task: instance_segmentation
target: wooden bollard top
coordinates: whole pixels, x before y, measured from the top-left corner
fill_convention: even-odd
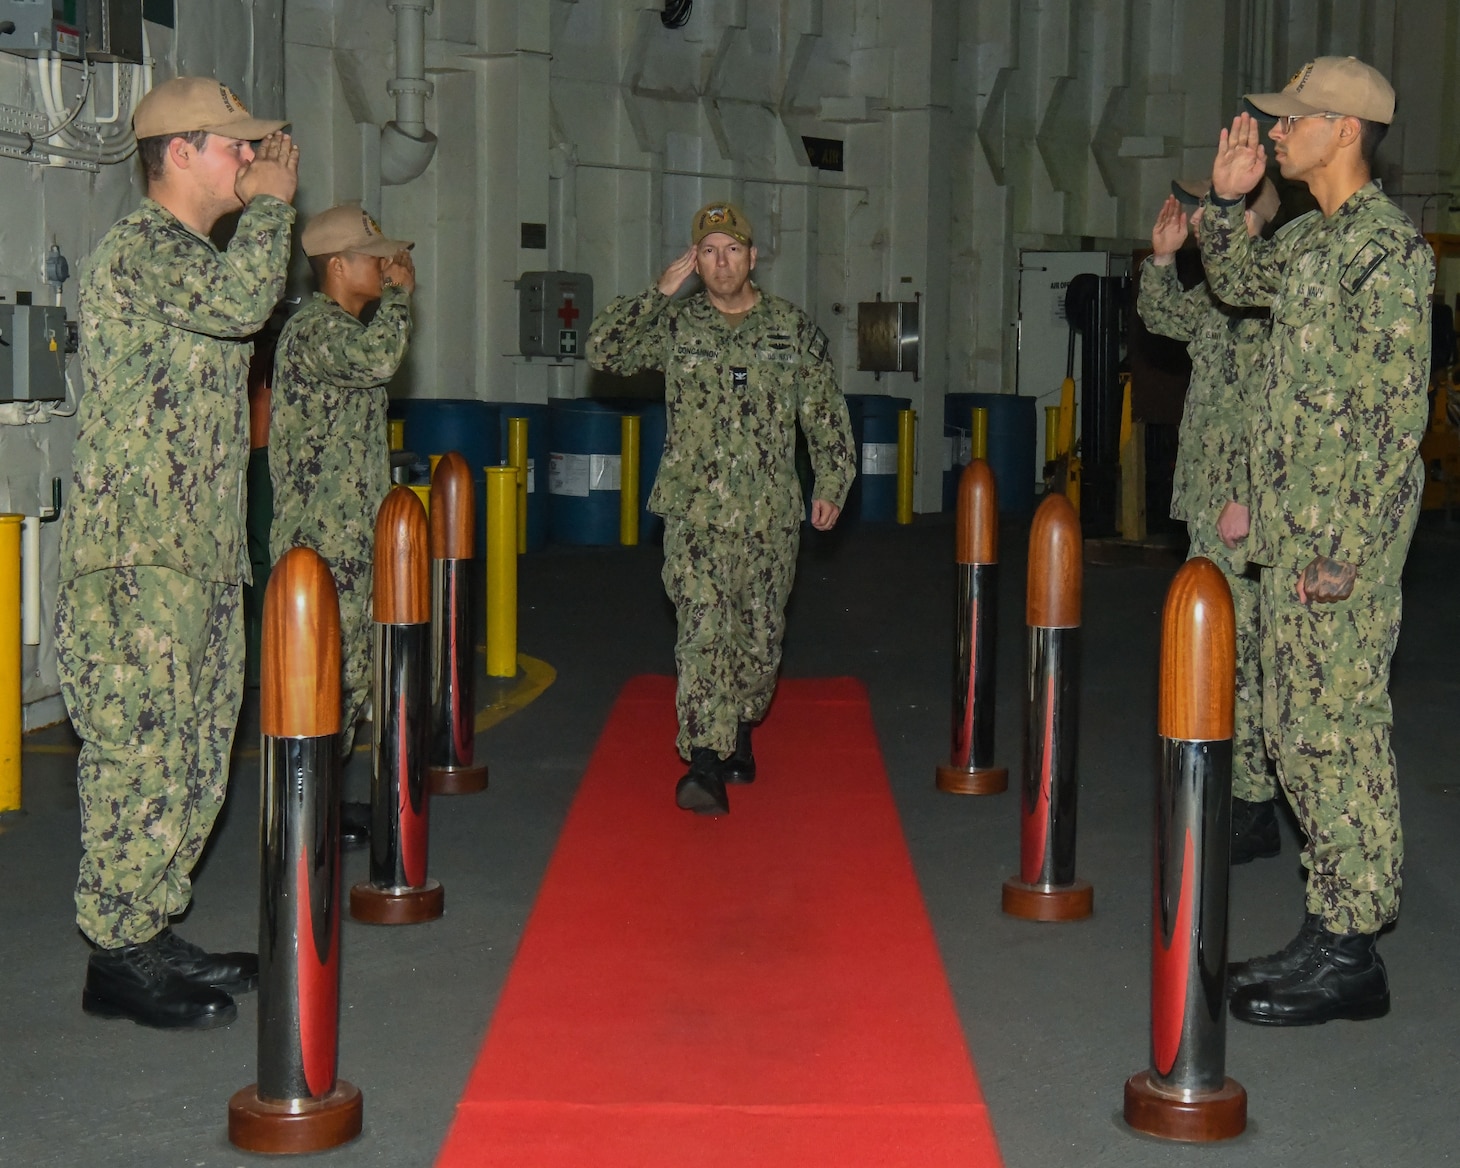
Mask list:
[[[455,451],[441,457],[433,473],[431,485],[431,505],[429,511],[429,534],[430,554],[432,559],[470,559],[474,556],[473,537],[475,523],[473,487],[470,470],[463,456]]]
[[[1039,507],[1032,524],[1029,543],[1026,612],[1026,622],[1029,627],[1062,628],[1078,627],[1081,623],[1083,568],[1082,562],[1083,546],[1079,519],[1069,500],[1062,494],[1049,494]]]
[[[998,531],[996,483],[988,462],[975,458],[962,470],[959,481],[956,514],[956,561],[962,565],[997,564]]]
[[[297,547],[286,552],[272,569],[264,600],[260,678],[260,716],[262,733],[277,738],[310,738],[339,733],[341,721],[341,648],[339,606],[335,583],[324,559],[311,549]]]
[[[426,514],[421,502],[407,486],[395,485],[389,493],[377,514],[373,568],[373,620],[381,624],[422,624],[430,621],[429,567]]]
[[[1233,737],[1235,690],[1235,619],[1230,588],[1220,569],[1205,557],[1190,559],[1177,573],[1168,591],[1163,612],[1159,686],[1158,733],[1167,738],[1191,741],[1227,740]]]

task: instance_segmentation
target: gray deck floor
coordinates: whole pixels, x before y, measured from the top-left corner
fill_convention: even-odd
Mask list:
[[[1455,667],[1460,535],[1426,518],[1411,557],[1393,693],[1408,855],[1403,919],[1381,945],[1391,973],[1395,1008],[1385,1020],[1292,1031],[1228,1025],[1228,1070],[1249,1092],[1249,1131],[1224,1145],[1189,1148],[1133,1135],[1120,1120],[1123,1081],[1148,1062],[1148,937],[1158,615],[1175,560],[1087,562],[1081,699],[1079,871],[1095,885],[1096,915],[1082,924],[1032,925],[1003,917],[998,891],[1017,863],[1016,794],[965,799],[936,793],[931,779],[949,740],[952,525],[936,515],[907,528],[864,527],[805,539],[785,658],[787,675],[855,675],[866,682],[903,825],[1005,1160],[1011,1168],[1442,1165],[1455,1159],[1454,1085],[1460,1081],[1459,965],[1460,789],[1453,748],[1460,693]],[[344,924],[340,1072],[365,1092],[365,1133],[355,1144],[307,1160],[398,1168],[432,1163],[485,1031],[562,821],[619,685],[637,672],[672,672],[673,619],[660,585],[658,549],[550,549],[522,560],[520,650],[555,667],[558,679],[536,702],[478,739],[491,768],[491,790],[433,814],[431,871],[447,888],[443,920],[402,930]],[[60,727],[27,738],[24,817],[0,829],[0,1163],[9,1166],[235,1166],[261,1161],[230,1147],[225,1133],[228,1096],[254,1080],[256,997],[242,997],[238,1022],[223,1031],[171,1034],[85,1017],[78,1006],[87,947],[73,926],[71,894],[78,848],[71,739]],[[200,873],[184,936],[213,947],[252,947],[258,921],[256,690],[246,707],[229,805]],[[1235,869],[1230,892],[1233,955],[1270,951],[1289,939],[1301,916],[1301,872],[1291,831],[1282,856]],[[1005,528],[1000,611],[998,750],[1018,776],[1025,528]],[[364,878],[364,853],[347,853],[346,881]],[[356,756],[348,781],[362,795],[365,757]]]

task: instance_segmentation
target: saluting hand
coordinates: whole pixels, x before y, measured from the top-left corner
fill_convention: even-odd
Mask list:
[[[657,282],[658,289],[666,296],[673,296],[695,270],[696,250],[692,245],[687,251],[675,259],[665,270]]]
[[[1256,120],[1244,111],[1235,118],[1230,129],[1222,129],[1212,171],[1212,192],[1219,198],[1230,201],[1247,194],[1261,182],[1266,168],[1266,152]]]
[[[1153,262],[1161,266],[1171,263],[1174,255],[1185,243],[1188,233],[1188,217],[1175,197],[1171,195],[1166,198],[1159,212],[1152,231]]]
[[[381,257],[382,283],[401,287],[408,293],[413,293],[415,286],[415,271],[411,254],[408,250],[401,250],[391,257]]]
[[[292,135],[277,130],[260,141],[254,149],[254,158],[239,170],[235,179],[235,191],[240,201],[246,205],[254,198],[263,195],[272,195],[286,202],[292,202],[297,186],[299,147],[292,142]]]

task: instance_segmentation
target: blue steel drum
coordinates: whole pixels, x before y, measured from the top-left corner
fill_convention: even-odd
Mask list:
[[[911,399],[877,394],[846,394],[855,444],[858,474],[849,493],[844,513],[848,521],[893,522],[896,518],[897,490],[898,418],[899,411],[910,408]]]
[[[620,542],[620,492],[618,488],[621,441],[621,410],[592,399],[550,398],[548,403],[550,416],[549,486],[549,530],[553,541],[574,545],[611,546]]]
[[[641,543],[657,537],[662,525],[662,519],[648,510],[649,496],[656,479],[666,440],[667,426],[666,406],[662,399],[630,397],[601,397],[593,400],[624,415],[637,415],[641,418],[640,429],[639,523]]]
[[[994,474],[999,512],[1027,516],[1034,512],[1036,473],[1036,402],[1033,397],[990,393],[950,393],[944,398],[944,442],[952,441],[952,466],[943,474],[943,510],[955,510],[958,478],[970,459],[971,410],[975,407],[988,409],[988,461]]]
[[[470,468],[474,487],[475,505],[474,559],[483,559],[485,549],[485,467],[500,465],[504,448],[500,428],[500,403],[469,399],[440,399],[414,398],[393,400],[388,412],[389,417],[404,420],[404,448],[425,459],[431,455],[459,451]]]
[[[549,514],[549,457],[551,449],[549,407],[545,404],[502,402],[500,406],[500,451],[504,460],[509,454],[509,419],[519,417],[527,419],[529,472],[527,503],[526,547],[528,551],[541,550],[548,540]]]

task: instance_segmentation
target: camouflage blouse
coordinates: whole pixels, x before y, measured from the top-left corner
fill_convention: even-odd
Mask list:
[[[762,291],[755,307],[733,327],[702,293],[674,301],[654,287],[641,294],[617,298],[593,321],[587,352],[592,365],[622,376],[651,369],[665,373],[667,428],[664,452],[648,506],[655,513],[746,534],[795,529],[807,508],[794,466],[797,422],[805,434],[815,477],[814,496],[841,507],[855,475],[854,447],[847,406],[837,382],[825,335],[800,308]]]

